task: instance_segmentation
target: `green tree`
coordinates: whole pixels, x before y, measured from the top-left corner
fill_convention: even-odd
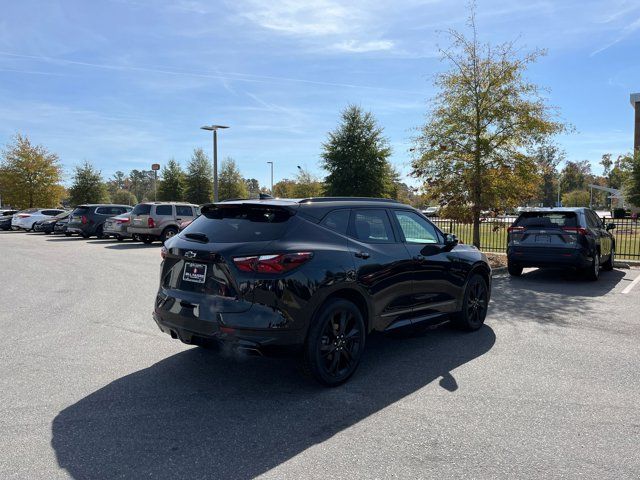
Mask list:
[[[248,198],[249,195],[246,184],[239,170],[235,161],[231,158],[226,158],[222,163],[219,178],[219,188],[218,192],[220,200],[242,198]]]
[[[129,179],[130,183],[129,190],[141,201],[148,201],[155,200],[155,192],[154,188],[155,172],[151,170],[141,170],[133,169],[129,174]]]
[[[592,176],[591,171],[591,164],[586,160],[581,161],[567,161],[561,173],[561,187],[563,191],[585,190],[588,186],[588,184]]]
[[[329,196],[343,196],[386,197],[390,196],[390,169],[388,159],[391,153],[387,140],[383,136],[383,129],[378,126],[372,113],[362,111],[358,106],[350,105],[342,112],[340,125],[332,132],[328,133],[328,141],[323,144],[322,163],[323,168],[329,172],[325,180],[325,194]]]
[[[568,207],[584,207],[589,206],[590,200],[590,192],[587,190],[575,190],[562,194],[562,202],[563,206]]]
[[[636,207],[640,207],[640,150],[636,150],[633,156],[629,155],[628,164],[628,172],[629,172],[625,181],[625,195],[627,200]]]
[[[258,180],[254,178],[250,178],[252,179],[244,179],[248,193],[248,197],[251,198],[258,198],[261,192],[261,189]]]
[[[185,197],[187,201],[196,204],[202,204],[211,202],[213,198],[213,185],[212,181],[213,175],[212,167],[207,156],[201,148],[198,148],[193,151],[192,157],[188,164],[185,185]]]
[[[17,208],[48,207],[58,206],[64,193],[64,188],[60,184],[62,177],[62,169],[57,155],[48,151],[43,145],[32,145],[27,137],[17,134],[3,152],[0,164],[0,195],[4,204],[11,205]]]
[[[109,201],[108,191],[104,182],[100,171],[94,168],[92,164],[85,160],[83,164],[75,167],[72,186],[68,189],[70,205],[77,205],[85,203],[105,203]]]
[[[324,187],[321,181],[314,175],[305,168],[299,168],[298,173],[294,181],[292,192],[291,192],[294,198],[305,198],[318,197],[322,196]]]
[[[127,190],[130,182],[128,178],[124,172],[120,171],[116,171],[110,179],[106,183],[110,196],[112,196],[117,192],[121,190]]]
[[[542,145],[532,151],[535,159],[540,176],[540,182],[537,196],[540,203],[546,207],[551,207],[555,205],[557,201],[558,183],[558,174],[557,167],[565,159],[565,153],[561,149],[554,145]]]
[[[127,190],[121,189],[109,195],[112,202],[116,204],[126,205],[130,205],[135,206],[138,202],[136,196],[131,192]]]
[[[279,198],[296,198],[295,192],[296,182],[290,179],[284,179],[274,184],[272,196]]]
[[[166,201],[183,201],[185,194],[185,175],[179,163],[175,159],[171,159],[163,168],[162,173],[162,180],[158,187],[158,199]]]
[[[473,222],[473,244],[480,248],[480,218],[482,210],[507,208],[535,196],[539,180],[534,156],[527,152],[544,143],[548,138],[565,130],[565,126],[556,120],[553,110],[547,105],[537,86],[523,78],[527,68],[545,52],[535,51],[521,56],[512,42],[495,46],[478,41],[474,11],[469,20],[471,37],[456,31],[450,30],[451,46],[439,52],[450,68],[436,77],[435,84],[438,90],[426,123],[417,137],[415,151],[418,156],[413,162],[412,174],[423,181],[425,189],[442,205],[446,205]]]

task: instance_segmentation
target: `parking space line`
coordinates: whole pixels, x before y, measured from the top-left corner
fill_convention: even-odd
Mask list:
[[[633,288],[639,283],[640,283],[640,275],[638,275],[630,284],[626,286],[622,292],[624,294],[630,293]]]

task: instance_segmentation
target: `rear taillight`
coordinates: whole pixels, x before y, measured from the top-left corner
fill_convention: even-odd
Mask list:
[[[562,230],[566,232],[574,232],[578,234],[585,235],[586,235],[590,232],[586,229],[581,227],[563,227]]]
[[[160,254],[163,260],[164,259],[165,259],[168,253],[168,251],[166,247],[164,246],[162,246],[160,250]]]
[[[514,232],[522,232],[524,231],[524,227],[520,226],[509,226],[507,230],[509,233]]]
[[[18,218],[27,218],[31,216],[30,214],[20,214],[19,213]]]
[[[233,260],[237,268],[241,271],[246,272],[269,273],[280,273],[287,272],[305,263],[313,257],[313,252],[296,252],[298,253],[279,254],[239,257],[235,257]]]
[[[120,224],[127,223],[131,220],[127,219],[116,219],[116,223]]]
[[[155,228],[155,223],[153,219],[154,218],[149,217],[148,220],[148,227],[151,228]]]
[[[87,216],[83,215],[81,217],[81,223],[83,224],[87,224],[88,222]]]

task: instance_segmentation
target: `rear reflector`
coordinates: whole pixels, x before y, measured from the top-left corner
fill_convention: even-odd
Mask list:
[[[520,232],[524,231],[524,227],[520,226],[509,226],[507,230],[509,233],[514,232]]]
[[[246,272],[269,273],[280,273],[287,272],[305,263],[313,257],[313,252],[299,252],[295,253],[239,257],[235,257],[233,260],[237,268],[241,271]]]
[[[116,219],[116,223],[120,224],[127,223],[131,220],[129,219]]]

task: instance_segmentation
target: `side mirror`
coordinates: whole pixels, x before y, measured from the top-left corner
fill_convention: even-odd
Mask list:
[[[450,250],[454,248],[459,242],[455,234],[446,233],[448,234],[445,234],[445,243],[444,241],[445,250]]]
[[[606,227],[606,229],[607,231],[615,229],[616,227],[615,223],[609,223]]]

